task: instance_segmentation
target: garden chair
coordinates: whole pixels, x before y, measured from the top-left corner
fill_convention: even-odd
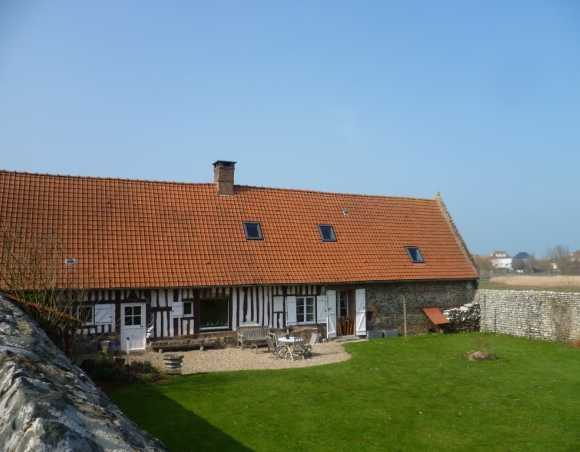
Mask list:
[[[310,342],[302,347],[303,348],[302,355],[303,359],[306,356],[311,356],[314,345],[317,341],[318,337],[318,333],[312,333],[311,337]]]
[[[274,344],[274,343],[271,337],[267,337],[266,340],[268,347],[269,352],[271,353],[270,357],[272,357],[276,359],[281,358],[285,351],[285,349],[284,345],[280,344]]]

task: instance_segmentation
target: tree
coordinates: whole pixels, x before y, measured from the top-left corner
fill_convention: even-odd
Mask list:
[[[492,260],[490,256],[486,256],[478,255],[474,257],[474,261],[480,273],[480,275],[492,273],[494,269],[494,266]]]
[[[514,259],[512,262],[512,268],[517,271],[522,270],[522,271],[527,269],[528,265],[528,262],[524,259]]]
[[[571,254],[568,246],[558,244],[558,245],[547,249],[546,256],[553,263],[557,265],[557,271],[563,275],[567,275],[570,274],[572,260],[571,259]]]
[[[66,341],[70,339],[72,344],[77,337],[79,324],[87,321],[92,312],[79,306],[84,301],[85,289],[79,276],[77,266],[65,258],[63,245],[52,235],[44,235],[34,230],[29,230],[22,226],[14,226],[8,220],[4,220],[0,234],[0,287],[11,295],[20,305],[46,332],[49,337],[58,345],[63,346]]]

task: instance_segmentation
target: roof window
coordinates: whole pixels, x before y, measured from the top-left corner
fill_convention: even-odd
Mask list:
[[[244,222],[244,229],[246,237],[246,239],[251,240],[262,240],[263,238],[261,230],[260,223],[258,222]]]
[[[323,241],[335,241],[337,240],[332,225],[318,225],[319,230],[321,237]]]
[[[410,246],[409,247],[405,247],[410,258],[413,264],[414,263],[424,263],[424,260],[418,248],[419,247]]]

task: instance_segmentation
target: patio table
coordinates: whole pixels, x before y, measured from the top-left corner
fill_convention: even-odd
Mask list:
[[[301,347],[301,343],[305,342],[303,337],[291,337],[287,338],[285,337],[281,337],[276,340],[285,345],[286,350],[285,355],[285,359],[289,355],[293,362],[293,354],[297,347]]]

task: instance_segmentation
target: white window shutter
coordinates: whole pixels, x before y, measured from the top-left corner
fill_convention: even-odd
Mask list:
[[[173,317],[182,317],[183,315],[183,302],[173,302],[172,307],[172,311]]]
[[[294,296],[288,296],[286,299],[286,324],[287,326],[296,325],[297,321],[296,312],[296,297]]]
[[[366,299],[365,289],[364,288],[360,289],[356,289],[356,335],[360,336],[362,335],[366,336]]]
[[[336,291],[332,290],[326,290],[327,302],[327,338],[332,338],[336,337]]]
[[[284,297],[282,296],[274,296],[273,299],[273,312],[284,312],[284,307],[283,309],[284,303],[283,304]]]
[[[112,304],[96,304],[95,307],[95,312],[94,321],[95,325],[104,325],[113,323],[113,319],[114,305]]]
[[[328,311],[327,313],[328,307],[327,299],[326,295],[321,295],[317,297],[317,324],[326,323],[327,319]]]

